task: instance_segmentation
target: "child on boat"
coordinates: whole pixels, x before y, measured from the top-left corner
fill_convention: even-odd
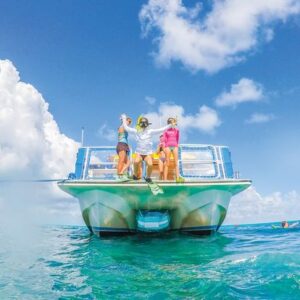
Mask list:
[[[160,136],[160,141],[158,145],[157,152],[159,158],[158,162],[159,172],[159,179],[162,180],[163,180],[164,176],[164,170],[166,158],[164,150],[165,146],[164,139],[163,135]]]
[[[123,173],[128,169],[128,168],[130,164],[129,153],[130,151],[128,143],[128,132],[125,130],[123,125],[121,125],[118,129],[118,143],[116,149],[118,156],[119,157],[117,169],[118,175],[118,179],[122,181],[128,180],[128,176]],[[127,117],[125,121],[127,125],[130,125],[132,121],[131,122],[131,118]]]
[[[165,145],[165,147],[164,151],[166,155],[166,161],[164,169],[164,180],[168,180],[168,173],[170,162],[171,153],[173,154],[173,158],[175,166],[176,178],[176,182],[182,182],[185,180],[179,176],[178,157],[179,134],[179,129],[175,127],[176,126],[177,126],[177,120],[174,118],[170,118],[167,120],[167,124],[174,124],[175,126],[171,127],[164,132],[163,137]]]
[[[139,170],[143,160],[147,165],[146,178],[144,179],[148,182],[151,182],[152,164],[153,143],[152,139],[155,134],[159,134],[172,127],[173,125],[172,123],[168,123],[168,125],[164,127],[157,129],[150,129],[148,128],[150,124],[147,118],[141,116],[138,120],[137,128],[133,128],[128,126],[126,122],[126,115],[123,113],[121,117],[122,119],[124,129],[130,133],[134,133],[136,139],[137,145],[135,153],[136,155],[134,162],[134,172],[133,179],[138,181],[139,177]]]

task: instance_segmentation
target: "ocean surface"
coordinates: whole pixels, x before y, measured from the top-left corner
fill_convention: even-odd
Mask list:
[[[270,224],[259,225],[222,227],[217,234],[207,237],[198,237],[175,234],[148,237],[140,236],[101,239],[90,235],[85,227],[66,227],[58,226],[44,227],[37,232],[35,236],[28,237],[22,228],[9,235],[0,227],[0,299],[169,299],[300,299],[300,229],[272,229]]]

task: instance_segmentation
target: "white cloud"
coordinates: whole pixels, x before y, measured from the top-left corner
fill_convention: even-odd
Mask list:
[[[273,114],[254,113],[253,113],[245,122],[245,123],[249,124],[266,123],[273,120],[275,118]]]
[[[287,193],[275,192],[266,196],[262,196],[256,191],[254,187],[250,187],[250,188],[238,195],[232,198],[225,223],[228,224],[246,224],[264,222],[269,222],[285,220],[296,220],[300,219],[300,196],[295,190]]]
[[[248,102],[256,102],[261,100],[264,98],[263,89],[262,85],[250,79],[246,78],[241,78],[238,83],[231,85],[230,91],[226,91],[216,98],[215,102],[217,106],[235,106],[241,103]]]
[[[300,2],[297,0],[262,0],[243,1],[235,0],[213,1],[212,9],[204,16],[200,16],[201,5],[199,4],[192,8],[186,7],[181,0],[150,0],[141,9],[139,16],[144,36],[147,36],[151,30],[156,30],[154,41],[157,45],[157,52],[154,53],[157,64],[167,66],[173,61],[179,61],[186,67],[194,71],[200,70],[204,70],[208,72],[215,72],[244,60],[247,54],[262,42],[269,42],[273,37],[273,31],[274,23],[280,21],[284,23],[289,17],[300,13]]]
[[[0,138],[0,175],[6,175],[9,171],[20,172],[25,172],[27,176],[44,177],[65,177],[69,170],[72,169],[77,147],[77,143],[60,132],[57,124],[48,110],[48,105],[45,101],[40,93],[31,85],[20,81],[19,74],[11,62],[7,60],[0,60],[0,129],[1,133]]]
[[[203,133],[209,134],[213,134],[215,131],[222,123],[218,115],[217,111],[205,105],[200,106],[197,112],[193,114],[187,114],[185,111],[183,106],[172,103],[166,102],[156,104],[157,110],[151,110],[147,112],[141,114],[149,119],[151,128],[158,128],[167,125],[167,119],[170,117],[178,118],[177,119],[180,131],[180,138],[181,142],[185,141],[188,135],[188,131],[192,129],[197,130]],[[111,129],[106,123],[99,128],[98,135],[105,139],[109,141],[116,141],[116,130]],[[133,118],[133,122],[132,126],[135,126],[135,121]],[[134,139],[131,144],[135,145]],[[155,98],[155,103],[157,103],[157,99]],[[129,138],[131,137],[129,134]]]
[[[150,105],[154,105],[156,102],[157,101],[155,97],[147,96],[145,98],[146,102]]]
[[[195,114],[187,114],[182,106],[171,103],[164,102],[166,103],[159,103],[159,105],[156,105],[158,111],[149,111],[145,113],[142,113],[142,115],[148,118],[151,124],[151,128],[156,128],[164,126],[167,124],[167,119],[170,117],[177,117],[178,123],[181,133],[181,140],[186,139],[188,129],[193,129],[197,130],[201,132],[210,134],[214,132],[222,123],[218,115],[217,111],[205,105],[202,105]],[[110,142],[117,142],[117,131],[112,129],[109,125],[105,123],[98,130],[97,135],[101,138]],[[153,97],[149,97],[156,100],[152,103],[157,103],[157,99]]]
[[[218,114],[215,110],[203,104],[199,109],[197,113],[193,114],[186,114],[184,109],[182,106],[170,103],[161,103],[158,108],[158,112],[149,112],[144,114],[152,123],[154,127],[158,127],[166,124],[168,117],[177,117],[178,123],[180,129],[183,133],[190,129],[195,129],[200,131],[204,133],[213,133],[216,128],[221,124]]]
[[[97,132],[98,137],[107,141],[116,143],[117,141],[117,131],[112,129],[105,123],[106,124],[101,125]]]
[[[13,178],[15,177],[28,179],[37,178],[65,178],[69,172],[74,170],[74,163],[76,159],[76,155],[78,143],[61,133],[57,124],[48,110],[48,104],[40,93],[31,85],[20,80],[19,74],[10,60],[0,60],[0,174],[0,178]],[[25,198],[37,198],[35,210],[39,210],[49,214],[54,211],[57,215],[65,214],[65,218],[68,219],[68,215],[77,214],[78,210],[74,213],[73,204],[70,206],[70,198],[67,198],[65,193],[59,190],[55,184],[43,184],[38,187],[36,186],[26,190],[17,201],[26,201]],[[3,203],[1,205],[8,204],[3,198],[4,187],[2,186],[0,191]],[[67,208],[63,212],[60,208],[65,204]],[[18,186],[10,186],[14,189]]]

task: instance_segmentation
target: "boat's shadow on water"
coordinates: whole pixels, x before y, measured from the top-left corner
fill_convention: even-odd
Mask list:
[[[114,237],[99,237],[94,235],[83,229],[75,229],[69,232],[68,236],[73,244],[81,248],[75,247],[75,256],[79,250],[83,255],[86,265],[100,265],[104,261],[113,261],[114,264],[126,264],[143,269],[158,264],[196,265],[200,266],[208,263],[220,257],[230,254],[229,246],[233,243],[235,239],[219,232],[208,235],[194,235],[183,233],[172,232],[156,233],[140,233],[133,235]]]
[[[154,233],[139,233],[134,235],[115,237],[99,237],[88,233],[87,230],[81,229],[80,235],[76,229],[74,233],[75,244],[80,241],[81,247],[95,258],[99,255],[102,258],[111,258],[117,263],[139,263],[143,261],[144,266],[147,261],[151,263],[164,261],[170,263],[176,262],[202,265],[226,256],[265,252],[267,251],[272,252],[278,250],[286,251],[286,245],[295,239],[295,235],[300,229],[296,228],[287,230],[273,230],[269,227],[262,228],[244,227],[239,228],[226,228],[210,235],[194,235],[183,233],[174,232]],[[73,234],[69,234],[71,240]],[[298,244],[292,247],[298,248]],[[281,242],[284,238],[285,243]]]
[[[227,254],[226,247],[234,240],[219,233],[208,236],[197,236],[174,233],[155,234],[151,235],[139,234],[132,236],[122,237],[100,238],[94,235],[84,234],[80,237],[75,233],[74,244],[81,243],[80,249],[75,249],[71,255],[75,257],[81,256],[77,261],[81,266],[80,270],[81,276],[85,279],[85,283],[93,287],[93,294],[97,297],[106,297],[113,294],[118,298],[121,294],[134,296],[140,299],[147,299],[150,295],[157,299],[173,298],[178,300],[177,293],[181,293],[183,297],[202,295],[206,292],[205,280],[198,279],[204,274],[209,277],[214,275],[207,272],[207,266],[215,260]]]
[[[85,246],[93,251],[95,255],[99,254],[101,257],[105,256],[108,258],[114,259],[116,263],[137,263],[144,268],[146,263],[151,264],[158,262],[176,263],[180,261],[181,264],[196,264],[200,265],[212,261],[218,257],[229,254],[225,248],[235,240],[233,238],[229,238],[225,235],[220,233],[216,233],[209,235],[195,235],[171,232],[166,233],[158,233],[146,234],[140,233],[132,236],[112,237],[99,237],[92,235],[88,235],[89,243]]]

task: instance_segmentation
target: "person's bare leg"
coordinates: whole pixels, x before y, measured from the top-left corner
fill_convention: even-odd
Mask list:
[[[140,155],[138,154],[137,153],[135,158],[134,165],[134,175],[139,178],[139,172],[142,159]]]
[[[141,178],[142,178],[143,170],[143,163],[142,160],[139,166],[138,173],[138,177]]]
[[[164,162],[159,158],[158,162],[159,172],[159,179],[162,180],[163,180],[164,172],[163,174],[164,170]]]
[[[123,174],[124,162],[126,158],[126,151],[122,150],[123,151],[120,151],[118,155],[119,157],[118,165],[117,169],[118,175],[119,175]]]
[[[170,160],[171,151],[170,151],[169,147],[166,147],[164,151],[165,151],[166,157],[166,159],[164,169],[164,180],[167,180],[168,178],[168,172]]]
[[[174,164],[175,164],[176,179],[180,178],[179,177],[179,172],[178,157],[178,147],[175,147],[173,151]]]
[[[147,155],[145,159],[145,161],[147,165],[146,177],[149,178],[151,177],[153,166],[152,158],[151,155]]]
[[[128,171],[130,164],[130,160],[127,154],[126,155],[124,162],[124,165],[122,169],[122,173],[123,175],[126,170]]]

